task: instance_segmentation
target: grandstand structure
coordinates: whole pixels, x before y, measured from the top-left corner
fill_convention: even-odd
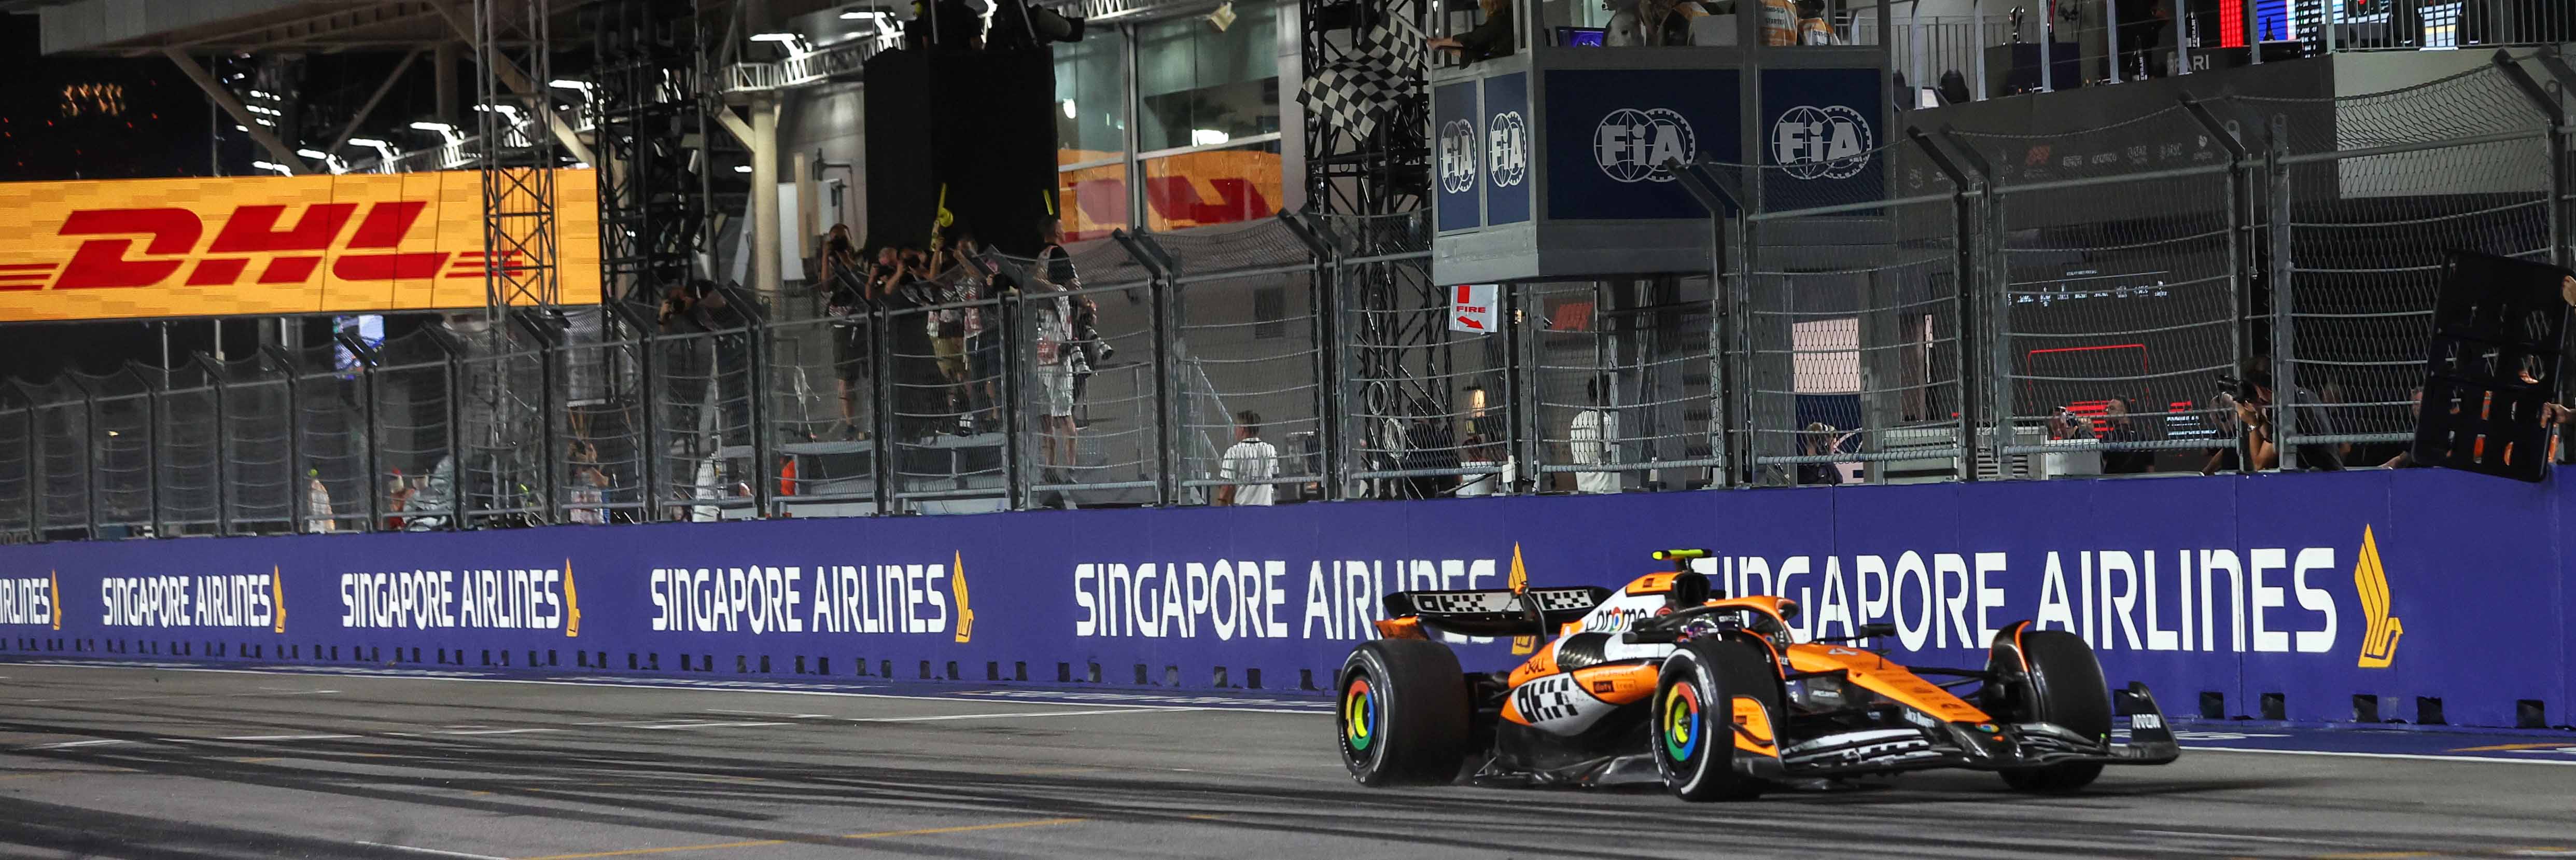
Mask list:
[[[1463,286],[1436,277],[1436,191],[1457,156],[1488,167],[1505,152],[1444,152],[1430,88],[1472,74],[1422,41],[1470,31],[1482,12],[1416,0],[1071,0],[1038,4],[1084,23],[1079,40],[1046,40],[1056,79],[1059,213],[1081,283],[1070,299],[1098,309],[1067,459],[1057,456],[1034,336],[1058,301],[1028,290],[955,302],[827,308],[816,254],[831,224],[866,235],[864,125],[867,60],[905,46],[908,5],[810,0],[0,0],[0,11],[40,16],[47,53],[158,58],[181,68],[282,175],[479,173],[484,304],[441,308],[398,337],[307,339],[281,323],[259,357],[16,382],[0,398],[0,540],[970,512],[1020,508],[1206,504],[1231,482],[1222,459],[1247,411],[1282,454],[1273,483],[1294,502],[2191,472],[2236,442],[2219,377],[2260,355],[2333,420],[2304,440],[2370,466],[2408,440],[2433,300],[2453,249],[2576,266],[2576,129],[2569,12],[2545,2],[2382,3],[2367,21],[2315,4],[2187,2],[2152,40],[2093,11],[2028,25],[1984,4],[1824,3],[1815,18],[1844,49],[1877,55],[1889,101],[1844,163],[1870,164],[1880,184],[1866,199],[1800,199],[1773,128],[1693,162],[1740,206],[1676,248],[1686,267],[1510,279],[1495,289],[1490,328],[1459,325]],[[1619,23],[1592,3],[1519,0],[1526,52],[1682,48],[1574,48]],[[596,206],[598,302],[566,297],[567,205]],[[953,312],[976,318],[990,361],[951,381],[927,332]],[[390,75],[322,99],[305,57],[381,54]],[[706,326],[676,328],[662,311],[669,292],[695,283],[731,310]],[[1027,283],[1048,261],[991,251],[982,264]],[[567,203],[558,185],[577,172],[596,178],[596,202]],[[310,116],[285,124],[255,106],[301,102]]]

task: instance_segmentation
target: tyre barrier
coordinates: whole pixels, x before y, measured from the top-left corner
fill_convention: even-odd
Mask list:
[[[1392,590],[1619,584],[1658,567],[1648,551],[1684,545],[1713,549],[1700,568],[1727,594],[1775,593],[1798,600],[1801,632],[1829,636],[1888,620],[1899,634],[1863,644],[1924,665],[1976,665],[1992,629],[2024,616],[2089,641],[2113,687],[2144,680],[2181,714],[2301,721],[2539,727],[2569,722],[2576,640],[2570,629],[2570,490],[2430,469],[2236,477],[1951,484],[1295,505],[1275,508],[1049,511],[934,517],[555,527],[517,530],[77,542],[0,547],[0,658],[283,665],[375,670],[862,683],[879,681],[1323,693]],[[1453,641],[1469,671],[1516,663],[1511,639]]]

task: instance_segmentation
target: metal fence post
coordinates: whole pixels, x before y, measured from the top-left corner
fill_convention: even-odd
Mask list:
[[[765,315],[758,304],[735,285],[728,283],[720,285],[729,302],[743,320],[747,406],[746,411],[747,433],[752,462],[751,498],[755,518],[770,518],[777,465],[772,461],[773,445],[768,420],[769,389],[767,384],[768,342]],[[715,370],[718,380],[713,396],[717,399],[716,412],[721,417],[723,394],[721,352],[717,353]],[[720,427],[716,447],[720,452],[724,446]],[[711,336],[712,343],[720,336]]]
[[[888,367],[891,354],[889,339],[891,332],[888,314],[880,309],[868,311],[864,324],[869,332],[868,339],[870,368],[869,393],[871,408],[874,508],[879,516],[897,513],[893,477],[896,464],[892,442],[895,425],[891,413],[893,401],[890,391],[892,380]]]
[[[291,358],[278,346],[263,344],[258,348],[261,355],[278,363],[284,376],[285,411],[288,417],[285,430],[287,471],[288,475],[286,500],[287,530],[290,534],[302,532],[305,527],[305,515],[309,513],[309,489],[306,485],[307,474],[303,465],[299,427],[301,423],[300,396]]]
[[[376,468],[381,436],[376,407],[377,389],[376,369],[379,358],[363,341],[345,331],[336,336],[339,345],[350,353],[357,363],[362,424],[360,471],[365,489],[367,522],[361,530],[371,532],[381,529],[385,521],[384,500],[378,490]]]
[[[37,403],[32,391],[22,383],[12,379],[12,384],[26,400],[25,420],[26,434],[30,447],[27,483],[24,492],[28,521],[29,538],[31,542],[43,542],[45,513],[40,506],[41,498],[40,488],[45,478],[43,440],[40,431]]]
[[[1969,359],[1988,346],[1980,316],[1986,304],[1978,300],[1978,256],[1973,244],[1978,238],[1976,201],[1984,200],[1988,187],[1984,173],[1972,176],[1918,128],[1908,127],[1907,136],[1953,185],[1954,272],[1953,276],[1955,327],[1959,356],[1957,444],[1959,480],[1972,482],[1977,479],[1975,433],[1984,398],[1970,382],[1972,363]]]
[[[654,522],[657,509],[657,478],[660,467],[659,437],[658,432],[661,404],[657,397],[658,374],[655,360],[656,342],[654,326],[624,302],[612,300],[603,303],[624,325],[635,332],[633,342],[637,357],[637,375],[640,434],[638,449],[640,510],[636,515],[638,522]]]
[[[1332,432],[1338,410],[1333,383],[1336,363],[1327,321],[1327,290],[1334,248],[1318,227],[1306,222],[1311,216],[1283,211],[1276,216],[1307,249],[1310,256],[1308,302],[1312,347],[1309,364],[1317,384],[1316,393],[1317,436],[1329,464],[1334,456],[1330,447],[1338,434]],[[1335,498],[1333,491],[1326,489],[1326,498]],[[1324,470],[1329,475],[1328,464]]]
[[[2284,163],[2288,153],[2286,116],[2275,114],[2270,121],[2270,138],[2267,149],[2267,169],[2270,185],[2270,280],[2272,404],[2273,441],[2278,457],[2277,470],[2292,471],[2298,469],[2294,404],[2299,390],[2295,379],[2293,305],[2294,260],[2292,198],[2289,167]],[[2242,471],[2253,471],[2254,462],[2247,460]]]
[[[137,364],[129,360],[127,372],[143,382],[147,409],[147,423],[145,431],[146,451],[148,526],[155,538],[165,537],[161,512],[161,451],[164,408],[161,388],[141,373]]]
[[[101,466],[98,454],[96,410],[95,398],[88,386],[80,382],[76,375],[67,373],[60,376],[80,394],[83,418],[81,454],[83,461],[82,473],[84,494],[84,527],[89,540],[99,539],[98,506],[98,472]]]
[[[534,311],[522,311],[509,314],[511,320],[536,341],[539,384],[539,438],[538,451],[540,510],[546,524],[565,522],[561,509],[561,461],[556,442],[556,372],[560,365],[558,360],[569,361],[556,338],[561,331],[552,328],[555,321],[536,316]]]
[[[2491,60],[2542,115],[2548,123],[2547,143],[2549,150],[2547,160],[2551,201],[2545,209],[2551,238],[2549,258],[2554,265],[2570,266],[2569,251],[2565,237],[2568,224],[2568,201],[2571,191],[2565,163],[2568,157],[2569,131],[2567,114],[2555,94],[2547,90],[2505,50],[2498,50]],[[2542,55],[2544,64],[2558,59],[2554,56]]]
[[[1000,318],[992,322],[995,330],[989,334],[999,337],[1004,346],[998,350],[1002,363],[997,409],[1003,430],[1006,504],[1012,510],[1027,509],[1029,498],[1025,447],[1023,397],[1022,315],[1026,312],[1024,295],[1017,289],[998,296],[993,312]],[[1016,277],[1015,283],[1030,283],[1030,278]]]
[[[1173,427],[1176,406],[1172,389],[1176,370],[1172,355],[1174,340],[1172,320],[1174,299],[1170,262],[1142,231],[1132,234],[1122,229],[1112,231],[1112,238],[1149,272],[1148,287],[1151,298],[1151,327],[1154,350],[1154,396],[1156,420],[1153,437],[1157,458],[1157,504],[1165,506],[1177,504],[1179,499]]]
[[[1710,306],[1707,337],[1710,380],[1708,429],[1711,458],[1718,463],[1712,470],[1711,487],[1735,486],[1738,459],[1730,455],[1726,418],[1735,413],[1730,404],[1742,382],[1728,367],[1733,341],[1731,330],[1736,304],[1729,300],[1729,250],[1739,237],[1729,235],[1743,228],[1742,195],[1735,183],[1719,170],[1718,163],[1706,155],[1691,165],[1667,164],[1667,169],[1683,180],[1682,186],[1708,211],[1709,223]]]
[[[1327,275],[1314,300],[1318,308],[1319,336],[1324,339],[1322,349],[1326,376],[1319,381],[1326,399],[1321,425],[1322,439],[1324,494],[1330,500],[1350,499],[1349,427],[1351,366],[1346,321],[1343,312],[1352,278],[1347,247],[1326,237],[1331,253],[1323,268]]]
[[[469,471],[463,461],[462,380],[461,355],[455,344],[435,329],[426,329],[432,332],[428,339],[441,350],[446,395],[444,401],[447,412],[447,459],[449,467],[447,530],[460,531],[466,528],[466,503]]]
[[[215,472],[217,518],[218,534],[229,537],[235,534],[231,488],[234,483],[227,479],[226,457],[227,441],[230,432],[228,386],[219,363],[200,352],[195,358],[207,374],[215,410],[215,423],[213,437],[216,467]]]
[[[2247,255],[2244,239],[2254,227],[2248,204],[2252,197],[2251,150],[2202,103],[2187,93],[2179,98],[2187,114],[2228,151],[2230,159],[2225,200],[2227,211],[2226,258],[2229,262],[2228,288],[2230,312],[2234,318],[2229,327],[2231,368],[2241,365],[2248,353],[2243,320],[2251,317],[2251,298],[2245,283],[2245,274],[2254,260]]]

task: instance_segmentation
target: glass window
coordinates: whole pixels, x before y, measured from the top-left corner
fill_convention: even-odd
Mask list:
[[[1083,163],[1115,157],[1123,153],[1127,120],[1122,57],[1123,40],[1115,29],[1106,28],[1081,41],[1054,45],[1055,85],[1060,165]]]
[[[1239,16],[1225,31],[1218,31],[1203,17],[1193,16],[1141,27],[1137,52],[1140,105],[1139,148],[1148,151],[1215,144],[1280,130],[1280,97],[1278,84],[1277,11],[1274,3],[1245,3],[1232,6]]]
[[[1282,169],[1279,143],[1275,139],[1257,145],[1179,154],[1144,161],[1144,196],[1147,209],[1146,228],[1159,232],[1269,217],[1278,212],[1282,198]]]

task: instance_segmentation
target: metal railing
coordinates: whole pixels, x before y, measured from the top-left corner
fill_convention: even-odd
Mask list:
[[[2280,382],[2269,424],[2284,429],[2280,469],[2378,465],[2404,447],[2445,252],[2465,249],[2565,264],[2576,257],[2576,146],[2562,92],[2576,75],[2554,57],[2497,64],[2405,90],[2331,99],[2194,101],[2096,130],[2047,136],[1915,131],[1866,155],[1890,177],[1890,195],[1858,201],[1805,195],[1790,168],[1705,164],[1691,172],[1758,204],[1723,224],[1712,272],[1512,285],[1501,291],[1498,331],[1453,328],[1451,286],[1432,281],[1426,216],[1292,216],[1171,234],[1122,233],[1043,260],[985,254],[926,283],[829,303],[820,288],[760,297],[720,286],[718,310],[667,316],[627,304],[486,326],[475,316],[388,341],[8,384],[0,393],[0,538],[8,541],[831,516],[1351,499],[1966,480],[2240,469],[2238,414],[2221,376],[2263,369]]]

